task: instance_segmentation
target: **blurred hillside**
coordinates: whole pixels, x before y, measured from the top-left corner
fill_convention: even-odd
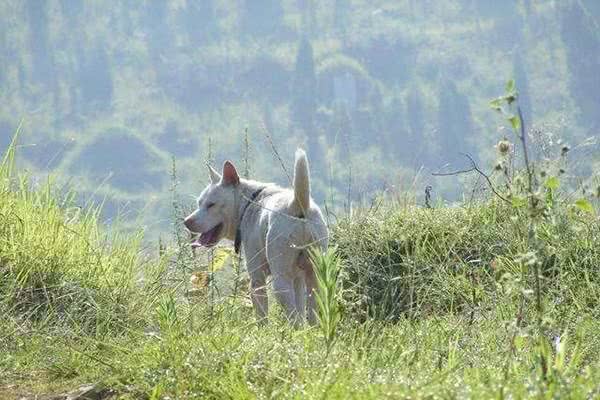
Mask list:
[[[369,198],[370,193],[383,188],[421,192],[425,185],[432,184],[436,195],[450,199],[458,194],[456,179],[433,179],[428,174],[441,168],[458,169],[466,165],[460,152],[470,153],[485,166],[494,161],[494,143],[504,135],[497,117],[488,108],[489,99],[501,93],[505,80],[515,76],[526,121],[542,145],[562,139],[573,144],[593,143],[600,130],[600,2],[594,0],[416,1],[286,0],[194,0],[160,1],[4,0],[0,4],[0,150],[5,149],[20,120],[24,120],[19,160],[36,174],[52,172],[77,183],[82,199],[105,200],[105,216],[112,219],[121,212],[128,221],[143,221],[151,232],[165,227],[169,220],[172,158],[184,202],[206,184],[205,159],[220,163],[228,157],[243,165],[244,131],[249,132],[250,175],[287,185],[287,177],[272,147],[276,148],[289,172],[296,145],[307,147],[312,162],[315,196],[333,206]],[[598,145],[582,147],[576,157],[599,155]],[[593,163],[578,172],[591,174]]]

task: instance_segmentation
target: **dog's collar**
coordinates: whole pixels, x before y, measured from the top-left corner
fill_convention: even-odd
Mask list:
[[[241,231],[241,227],[245,213],[249,205],[254,202],[257,197],[261,194],[265,187],[263,187],[253,192],[249,200],[245,205],[240,215],[235,237],[234,244],[234,249],[236,254],[239,254],[240,249],[241,245],[242,236]]]

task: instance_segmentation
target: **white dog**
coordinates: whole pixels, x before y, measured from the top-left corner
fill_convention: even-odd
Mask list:
[[[198,208],[184,220],[184,224],[188,230],[199,235],[192,245],[211,247],[224,238],[234,240],[236,252],[243,248],[250,280],[252,302],[258,319],[262,321],[268,313],[268,300],[265,286],[267,278],[271,273],[274,294],[284,309],[289,320],[296,325],[304,320],[305,312],[308,307],[308,319],[311,324],[316,321],[315,298],[316,281],[315,274],[307,253],[308,248],[314,245],[325,251],[328,243],[328,230],[321,211],[311,198],[308,164],[305,152],[298,149],[296,154],[293,190],[251,180],[240,179],[235,167],[229,160],[224,163],[221,175],[209,166],[211,183],[206,187],[197,200]]]

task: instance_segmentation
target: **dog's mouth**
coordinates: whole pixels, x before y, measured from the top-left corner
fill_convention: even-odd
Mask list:
[[[201,233],[193,240],[192,244],[192,248],[195,248],[203,246],[206,247],[211,247],[215,245],[219,240],[221,231],[223,227],[223,223],[220,223],[211,229],[205,232]]]

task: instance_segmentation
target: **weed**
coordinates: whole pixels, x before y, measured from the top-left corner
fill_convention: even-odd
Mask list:
[[[321,331],[325,339],[328,354],[336,338],[336,331],[341,318],[341,308],[339,302],[340,293],[339,292],[340,287],[341,261],[338,256],[336,248],[333,247],[324,252],[313,248],[310,251],[310,256],[314,269],[317,281],[316,301],[317,305],[317,317]]]

